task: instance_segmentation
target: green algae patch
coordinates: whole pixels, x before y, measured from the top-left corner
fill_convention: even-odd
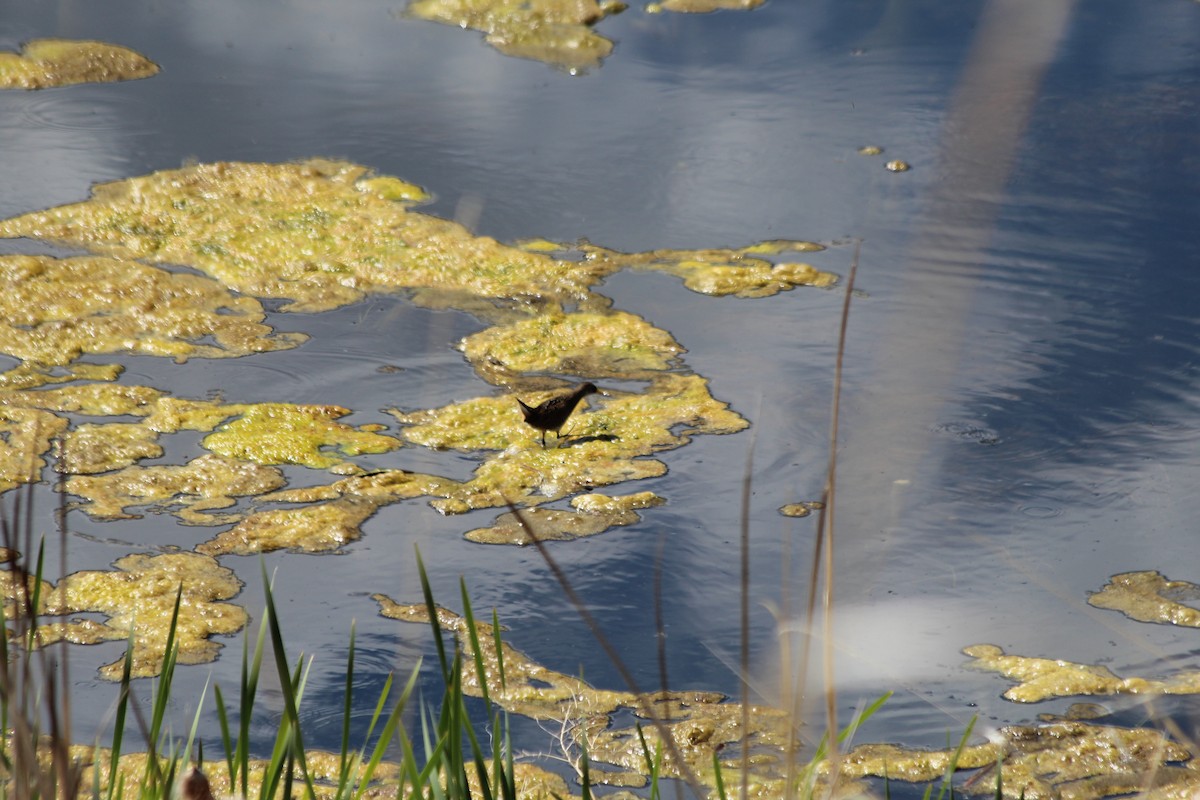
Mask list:
[[[252,514],[229,530],[198,546],[196,551],[213,557],[227,554],[248,555],[284,549],[300,553],[338,553],[344,545],[357,540],[360,536],[360,525],[376,512],[380,504],[368,498],[348,496],[339,499],[292,509],[276,509]]]
[[[128,423],[95,424],[84,423],[62,436],[61,459],[56,467],[62,472],[79,475],[102,473],[129,466],[142,459],[163,456],[163,449],[156,441],[158,434],[144,425]]]
[[[0,52],[0,89],[37,89],[83,83],[110,82],[151,77],[158,73],[158,65],[129,48],[95,41],[46,38],[27,41],[18,53]]]
[[[264,503],[302,503],[307,505],[295,508],[266,510],[253,513],[229,530],[198,546],[197,551],[211,556],[263,553],[284,549],[296,553],[338,553],[343,546],[360,538],[362,524],[380,507],[407,499],[448,493],[458,482],[435,476],[396,470],[385,470],[368,474],[350,476],[329,484],[273,491],[259,496],[258,501]]]
[[[664,10],[682,13],[707,13],[719,10],[751,10],[763,4],[764,0],[663,0],[655,4]]]
[[[396,410],[390,411],[405,428],[401,432],[404,440],[436,450],[451,449],[466,452],[485,450],[498,451],[529,441],[533,431],[525,423],[515,399],[510,396],[476,398],[440,408],[406,413]],[[571,420],[577,424],[582,415],[577,410]]]
[[[596,493],[581,495],[570,500],[572,506],[582,513],[593,514],[614,514],[646,509],[662,505],[666,503],[665,499],[649,491],[645,491],[634,494],[622,496],[612,496]]]
[[[584,490],[665,474],[666,467],[659,461],[641,458],[686,444],[693,433],[720,434],[739,432],[749,425],[742,417],[711,396],[707,380],[698,376],[666,373],[655,378],[643,394],[619,394],[603,399],[600,411],[574,414],[564,430],[563,446],[542,449],[539,433],[525,423],[514,397],[478,398],[438,409],[411,413],[392,412],[405,427],[401,433],[410,442],[438,449],[500,451],[485,458],[470,480],[456,487],[445,498],[432,504],[444,513],[460,513],[473,509],[503,506],[510,502],[533,504],[559,499]],[[544,395],[523,398],[530,403],[542,402]]]
[[[423,496],[442,496],[461,484],[457,481],[437,476],[392,469],[350,476],[329,484],[280,490],[264,495],[260,498],[263,502],[302,503],[320,502],[342,498],[365,498],[382,505]]]
[[[573,512],[561,510],[535,508],[522,512],[522,516],[539,540],[568,541],[602,533],[614,527],[629,525],[641,519],[635,510],[661,504],[664,500],[649,491],[623,497],[613,497],[597,494],[583,495],[572,499],[572,504],[577,510]],[[465,534],[466,539],[478,543],[527,545],[533,541],[516,515],[509,512],[499,516],[490,527],[474,529]]]
[[[109,383],[88,383],[35,391],[0,392],[0,405],[38,409],[54,412],[75,413],[90,416],[145,416],[151,413],[154,406],[165,394],[159,390],[142,386],[131,386]]]
[[[246,626],[247,614],[240,606],[224,602],[240,593],[242,585],[231,570],[220,566],[213,558],[195,553],[180,552],[156,555],[134,554],[115,561],[114,570],[82,571],[67,576],[54,587],[47,586],[41,594],[39,613],[55,617],[92,611],[109,617],[102,623],[91,620],[42,623],[38,628],[40,645],[62,640],[83,644],[128,640],[133,629],[133,674],[136,678],[156,675],[161,667],[177,593],[183,588],[176,634],[180,664],[211,663],[222,646],[210,637],[232,634]],[[120,680],[123,658],[100,668],[102,678]]]
[[[638,316],[624,312],[549,313],[486,329],[463,339],[459,349],[488,383],[504,385],[518,380],[521,373],[538,372],[635,379],[651,371],[661,371],[676,365],[678,356],[685,352],[669,333],[651,325]]]
[[[908,748],[893,744],[881,744],[871,743],[859,745],[842,755],[841,768],[842,774],[855,777],[884,777],[916,783],[934,781],[945,775],[953,767],[960,769],[974,769],[994,765],[1002,749],[993,743],[964,747],[960,754],[953,750],[932,751]],[[994,791],[994,783],[984,787]]]
[[[1102,589],[1088,598],[1088,603],[1095,607],[1118,611],[1137,621],[1192,627],[1200,627],[1200,610],[1179,601],[1186,600],[1193,602],[1200,600],[1200,586],[1186,581],[1172,581],[1154,570],[1114,575]]]
[[[581,245],[580,251],[605,274],[627,268],[659,271],[679,277],[687,289],[707,295],[749,298],[770,296],[800,286],[828,287],[836,283],[836,276],[804,263],[774,262],[764,257],[785,252],[811,252],[825,249],[822,245],[810,242],[787,240],[773,240],[742,248],[691,250],[662,249],[638,253],[623,253],[591,244]]]
[[[594,0],[413,0],[406,11],[414,17],[483,32],[487,43],[506,55],[540,61],[576,73],[597,67],[613,48],[612,41],[594,32],[591,26],[608,15],[623,9],[625,4],[614,2],[599,3]]]
[[[157,435],[185,430],[211,432],[202,445],[217,456],[262,465],[298,464],[315,468],[329,468],[341,464],[344,458],[365,453],[384,453],[403,445],[396,438],[337,422],[350,411],[340,406],[275,403],[251,404],[226,404],[214,401],[172,398],[151,387],[96,383],[33,391],[0,391],[0,408],[23,408],[101,416],[135,416],[144,418],[140,424],[118,423],[81,426],[67,436],[64,471],[76,474],[92,474],[126,467],[138,459],[162,455],[155,441]],[[199,480],[216,480],[212,491],[220,491],[222,486],[243,487],[242,478],[222,481],[212,470],[215,463],[233,464],[233,460],[198,462],[205,473]],[[174,479],[163,478],[164,473],[146,473],[152,481],[165,480],[164,486],[174,486]],[[123,472],[114,480],[126,482],[133,473]],[[129,497],[130,493],[118,491],[114,500]],[[188,472],[194,468],[160,467]],[[143,477],[132,481],[145,489]],[[89,489],[80,482],[71,482],[73,487]],[[270,484],[259,491],[278,488]],[[255,468],[244,464],[242,470]]]
[[[250,297],[236,296],[212,279],[197,275],[175,273],[136,262],[97,257],[55,258],[43,256],[0,256],[0,351],[37,365],[62,366],[85,354],[117,353],[164,356],[183,362],[192,357],[231,357],[294,347],[308,338],[301,334],[276,334],[264,323],[262,304]]]
[[[124,368],[117,364],[95,364],[78,362],[59,367],[49,367],[23,362],[17,366],[0,374],[0,393],[17,390],[34,389],[49,385],[67,383],[80,380],[97,381],[115,381]]]
[[[796,518],[801,518],[809,516],[814,510],[820,510],[824,508],[824,504],[819,501],[802,501],[796,503],[786,504],[779,508],[779,512],[784,516]]]
[[[132,519],[140,517],[129,510],[134,507],[146,507],[158,511],[174,510],[182,523],[194,525],[213,525],[237,521],[242,514],[215,514],[210,512],[234,506],[237,497],[256,496],[284,485],[282,473],[277,469],[208,453],[184,465],[138,467],[134,466],[101,475],[71,476],[65,483],[65,492],[85,499],[77,505],[92,518],[100,520]]]
[[[213,556],[231,554],[244,555],[285,549],[295,553],[338,553],[343,546],[360,538],[362,524],[382,506],[416,497],[447,495],[459,482],[435,476],[396,470],[386,470],[369,474],[351,476],[329,484],[274,491],[260,496],[259,502],[306,503],[303,507],[262,511],[250,515],[229,530],[198,546],[196,551]]]
[[[982,768],[961,787],[963,792],[978,796],[997,796],[997,770],[1001,776],[1000,796],[1014,800],[1087,800],[1146,792],[1152,797],[1192,797],[1200,784],[1200,771],[1195,768],[1190,752],[1158,730],[1114,727],[1071,721],[1034,726],[1009,726],[999,729],[990,743],[956,750],[928,751],[911,750],[887,744],[859,745],[841,758],[843,775],[869,776],[914,782],[936,781],[955,763],[960,770]]]
[[[265,403],[242,407],[241,415],[205,438],[202,443],[205,448],[219,455],[265,465],[294,464],[320,469],[333,467],[349,456],[384,453],[401,446],[399,440],[337,422],[339,418],[350,413],[349,409],[330,405],[304,405]]]
[[[434,304],[438,297],[449,298],[445,305],[460,307],[482,299],[485,304],[575,301],[588,294],[587,287],[597,280],[591,265],[557,260],[474,235],[457,223],[409,210],[415,193],[397,188],[404,182],[375,176],[365,167],[345,162],[313,159],[298,163],[276,164],[231,162],[197,165],[95,186],[88,201],[31,213],[0,222],[0,236],[41,238],[111,255],[191,266],[242,294],[291,300],[287,310],[316,312],[336,308],[362,299],[366,294],[407,291],[419,302]]]
[[[1200,694],[1200,672],[1179,672],[1164,680],[1135,677],[1121,678],[1105,667],[1082,664],[1062,660],[1010,655],[1005,654],[1001,648],[993,645],[980,644],[964,648],[963,652],[974,659],[965,665],[978,670],[995,672],[1018,683],[1003,693],[1004,698],[1017,702],[1037,702],[1053,698],[1092,695],[1145,694]]]
[[[37,409],[6,406],[0,400],[0,493],[22,484],[37,481],[46,464],[45,456],[51,449],[54,439],[64,431],[68,424],[67,420],[48,412]]]

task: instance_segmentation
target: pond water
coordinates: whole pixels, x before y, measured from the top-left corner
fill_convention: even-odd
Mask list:
[[[151,80],[0,94],[0,218],[84,199],[91,185],[197,162],[343,158],[424,186],[436,197],[425,209],[502,241],[583,239],[621,251],[742,246],[785,237],[828,244],[806,260],[843,278],[862,239],[844,366],[836,536],[837,671],[843,709],[892,689],[897,693],[860,737],[940,747],[978,714],[986,727],[1065,710],[1067,699],[1026,707],[1003,701],[1004,679],[963,669],[962,647],[987,642],[1013,653],[1105,665],[1121,676],[1196,667],[1200,633],[1137,623],[1085,603],[1113,574],[1144,569],[1200,583],[1195,537],[1200,507],[1200,284],[1194,228],[1200,220],[1200,6],[1190,0],[929,3],[913,0],[796,3],[774,0],[751,12],[648,14],[636,7],[597,26],[618,45],[601,67],[581,76],[498,54],[476,33],[405,17],[401,2],[36,2],[0,1],[0,48],[47,36],[119,42],[160,63]],[[740,482],[751,450],[751,639],[757,682],[778,681],[775,606],[806,597],[816,518],[787,520],[780,505],[819,497],[824,480],[841,292],[803,287],[760,300],[699,296],[659,273],[622,271],[597,290],[676,337],[685,362],[753,426],[736,436],[704,436],[662,455],[667,475],[617,489],[655,492],[669,500],[632,525],[551,549],[642,685],[658,683],[652,576],[661,536],[668,662],[673,686],[738,693]],[[497,608],[513,645],[540,662],[609,689],[623,685],[533,549],[470,544],[461,534],[494,518],[494,510],[444,517],[419,500],[382,508],[341,556],[267,554],[290,650],[317,654],[308,695],[309,745],[337,747],[345,643],[356,620],[364,690],[431,653],[428,630],[380,619],[372,592],[420,601],[412,548],[419,546],[440,602],[456,608],[461,575],[477,609]],[[224,360],[92,357],[126,366],[120,382],[155,386],[182,397],[340,404],[355,411],[349,422],[396,425],[383,408],[428,408],[492,393],[452,346],[485,325],[464,312],[418,309],[398,297],[374,296],[333,313],[270,313],[271,326],[311,336],[299,349]],[[213,531],[179,526],[169,515],[101,524],[71,513],[70,567],[102,568],[129,552],[195,546]],[[118,645],[72,649],[82,719],[102,719],[113,694],[91,669],[116,657]],[[410,447],[355,462],[465,478],[477,462],[470,456]],[[181,729],[205,680],[235,685],[241,645],[234,636],[215,665],[185,668],[177,695]],[[237,601],[257,617],[262,607],[259,556],[222,558],[248,585]],[[181,463],[200,454],[199,436],[176,434],[159,463]],[[0,239],[0,253],[66,253],[40,242]],[[326,480],[299,466],[284,471],[296,486]],[[266,742],[275,722],[265,710],[258,727]],[[904,159],[913,169],[890,173],[886,160]],[[1131,703],[1105,700],[1129,718]]]

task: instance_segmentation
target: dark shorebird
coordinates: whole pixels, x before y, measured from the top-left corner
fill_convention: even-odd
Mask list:
[[[517,399],[527,424],[542,432],[542,445],[545,449],[545,436],[547,431],[554,431],[558,439],[562,428],[578,404],[585,396],[601,392],[593,383],[587,381],[568,394],[548,399],[536,407],[532,407]]]

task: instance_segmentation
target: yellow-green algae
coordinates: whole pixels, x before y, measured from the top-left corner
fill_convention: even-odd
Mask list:
[[[241,514],[214,514],[209,512],[234,506],[236,497],[256,496],[284,485],[284,479],[279,469],[208,453],[184,465],[134,466],[100,475],[71,476],[65,483],[65,491],[85,499],[78,507],[94,519],[109,520],[138,518],[128,510],[137,505],[161,510],[178,507],[177,514],[182,523],[194,525],[211,525],[234,521],[241,518]]]
[[[297,464],[323,469],[341,463],[341,456],[386,452],[401,446],[400,440],[374,432],[379,426],[368,425],[357,428],[336,421],[351,411],[338,405],[276,403],[244,404],[170,397],[151,387],[101,383],[91,383],[34,391],[7,391],[0,387],[0,407],[19,407],[97,416],[141,416],[147,430],[157,433],[172,433],[183,430],[216,431],[202,441],[206,448],[216,453],[263,464]],[[116,433],[122,429],[104,426]]]
[[[815,510],[821,510],[825,505],[819,501],[802,501],[796,503],[786,504],[780,507],[779,511],[782,515],[790,517],[799,518],[807,517]]]
[[[0,88],[38,89],[90,82],[107,82],[145,78],[155,75],[159,70],[156,64],[133,50],[120,46],[95,41],[46,38],[30,40],[23,45],[19,53],[0,52]]]
[[[460,483],[451,479],[425,474],[393,469],[348,476],[330,484],[285,489],[264,495],[259,499],[265,502],[302,503],[335,500],[341,498],[366,498],[383,505],[402,500],[424,496],[442,496]]]
[[[221,646],[210,637],[235,633],[247,623],[247,615],[240,606],[223,602],[237,595],[243,586],[231,570],[220,566],[213,558],[192,552],[155,554],[133,554],[115,561],[113,570],[80,571],[63,578],[56,586],[45,582],[39,595],[39,614],[51,617],[95,611],[108,617],[108,621],[82,620],[40,623],[38,627],[39,643],[43,645],[62,640],[80,644],[128,640],[133,629],[133,676],[143,677],[159,673],[177,594],[182,586],[181,612],[175,632],[180,664],[198,664],[214,660]],[[10,620],[14,595],[14,575],[6,570],[2,575]],[[121,678],[122,659],[101,667],[100,674],[111,681]]]
[[[580,248],[586,258],[553,258],[537,247],[511,247],[473,234],[460,224],[410,210],[424,196],[417,187],[348,162],[314,159],[286,164],[227,162],[196,165],[94,186],[91,200],[22,215],[0,222],[0,236],[46,239],[110,255],[191,266],[244,294],[292,300],[286,310],[321,311],[352,303],[371,293],[408,291],[416,302],[435,307],[456,307],[485,317],[502,306],[526,313],[558,309],[564,304],[605,305],[589,288],[604,276],[626,267],[661,270],[680,276],[691,290],[717,295],[764,296],[801,285],[828,286],[837,278],[805,264],[775,263],[761,256],[822,249],[814,243],[780,240],[733,249],[669,250],[625,254],[588,244]]]
[[[629,495],[619,496],[613,496],[597,493],[593,493],[577,496],[570,501],[571,506],[583,513],[600,515],[609,514],[616,514],[655,507],[664,504],[667,500],[651,492],[645,491]]]
[[[35,391],[0,391],[0,406],[19,407],[51,411],[76,413],[91,416],[144,416],[152,412],[155,405],[165,396],[162,391],[149,387],[124,385],[112,383],[89,383]]]
[[[263,403],[238,407],[241,412],[238,417],[205,438],[202,443],[205,448],[217,454],[265,465],[296,464],[316,468],[334,467],[349,456],[384,453],[401,446],[400,442],[392,437],[358,429],[336,421],[350,413],[349,409],[332,405],[302,405],[279,403]]]
[[[115,353],[168,356],[182,362],[191,357],[229,357],[294,347],[308,338],[301,334],[276,334],[262,322],[265,313],[255,298],[234,295],[215,280],[199,275],[175,273],[136,262],[97,257],[58,259],[46,256],[0,256],[0,351],[37,365],[64,366],[82,354]]]
[[[541,61],[576,73],[596,67],[612,51],[612,41],[594,32],[591,27],[607,15],[623,9],[625,4],[611,1],[601,3],[594,0],[413,0],[408,7],[408,13],[419,18],[483,32],[487,43],[506,55]]]
[[[671,368],[684,350],[669,333],[651,325],[638,316],[622,312],[589,312],[565,314],[551,311],[534,317],[491,327],[463,339],[459,347],[483,379],[491,383],[503,385],[511,383],[522,373],[538,372],[635,379],[647,371],[659,371]]]
[[[60,460],[56,466],[60,471],[77,475],[94,474],[129,466],[142,459],[160,457],[164,451],[156,441],[158,433],[141,424],[125,423],[96,424],[84,423],[63,435]]]
[[[573,512],[561,510],[535,508],[522,512],[522,516],[539,540],[567,541],[599,534],[615,527],[629,525],[641,519],[634,509],[643,509],[666,502],[649,491],[623,497],[613,497],[597,494],[582,495],[572,499],[571,503],[577,510]],[[499,516],[490,527],[473,529],[465,534],[465,538],[478,543],[527,545],[533,542],[524,526],[515,514],[509,512]]]
[[[4,492],[18,485],[38,480],[46,461],[43,456],[50,451],[54,439],[66,429],[68,421],[42,410],[7,406],[0,402],[0,492]]]
[[[214,556],[230,554],[243,555],[286,549],[296,552],[319,553],[339,552],[344,545],[359,539],[361,524],[378,510],[379,502],[367,498],[349,496],[293,509],[278,509],[254,513],[230,529],[196,548],[198,552]]]
[[[1182,671],[1161,679],[1134,677],[1122,678],[1107,668],[1062,660],[1005,654],[1001,648],[988,644],[977,644],[962,650],[973,659],[966,665],[972,668],[995,672],[1018,683],[1004,692],[1004,698],[1019,702],[1035,702],[1053,698],[1084,695],[1152,694],[1200,694],[1200,672]],[[1088,597],[1092,606],[1119,611],[1138,621],[1194,627],[1200,627],[1200,611],[1179,601],[1200,598],[1200,586],[1186,581],[1172,581],[1154,570],[1114,575],[1102,589]]]
[[[198,546],[197,551],[211,555],[263,553],[281,549],[306,553],[339,552],[344,544],[357,540],[361,534],[360,526],[380,507],[407,499],[424,496],[445,496],[458,483],[449,479],[398,470],[386,470],[369,474],[351,476],[330,484],[282,490],[260,495],[259,502],[308,503],[313,505],[296,508],[255,512],[229,530]]]
[[[557,260],[475,236],[458,223],[411,211],[409,195],[394,188],[399,181],[374,176],[367,168],[346,162],[315,159],[289,164],[238,163],[202,164],[94,186],[91,200],[32,213],[0,222],[0,236],[23,236],[62,242],[109,254],[196,267],[232,289],[255,296],[292,299],[289,310],[322,311],[352,303],[373,292],[391,292],[421,288],[506,302],[522,298],[579,299],[595,279],[585,265]]]
[[[811,252],[823,250],[823,246],[812,242],[777,240],[741,248],[729,249],[679,250],[663,249],[639,253],[623,253],[591,244],[579,245],[587,261],[598,264],[606,274],[624,268],[650,269],[665,272],[681,278],[688,289],[699,293],[716,296],[734,296],[748,298],[769,296],[800,286],[830,287],[836,282],[836,276],[804,263],[781,262],[776,263],[761,257],[786,252]]]
[[[643,394],[618,394],[602,400],[603,409],[590,413],[576,413],[564,431],[566,446],[541,449],[538,433],[525,424],[514,397],[479,398],[434,410],[394,415],[407,426],[401,434],[411,442],[440,449],[497,451],[476,468],[473,479],[458,486],[444,499],[433,503],[443,513],[459,513],[472,509],[502,506],[511,501],[532,504],[553,500],[597,487],[665,474],[665,464],[640,457],[687,444],[691,433],[724,434],[746,429],[748,422],[710,395],[706,378],[667,372],[655,378]],[[540,403],[539,395],[525,400]]]
[[[996,734],[992,743],[965,747],[954,762],[956,751],[917,751],[886,744],[858,745],[841,760],[842,774],[872,776],[916,782],[936,781],[953,762],[960,770],[984,767],[961,788],[970,795],[995,796],[997,789],[996,765],[999,760],[1002,797],[1018,800],[1087,800],[1146,791],[1149,798],[1189,798],[1200,788],[1200,770],[1188,750],[1158,730],[1105,726],[1076,721],[1062,721],[1044,725],[1003,727]]]
[[[1003,692],[1004,698],[1017,702],[1037,702],[1052,698],[1087,695],[1144,694],[1200,694],[1200,672],[1179,672],[1163,680],[1149,679],[1137,677],[1121,678],[1105,667],[1077,663],[1064,660],[1008,655],[995,645],[979,644],[964,648],[963,652],[974,659],[965,665],[975,669],[995,672],[1019,684]]]
[[[23,362],[17,366],[0,374],[0,391],[32,389],[52,384],[67,383],[79,380],[108,381],[115,381],[124,368],[117,364],[95,364],[79,362],[59,367],[50,367]]]
[[[657,4],[664,10],[685,13],[707,13],[719,10],[750,10],[762,5],[765,0],[661,0]]]
[[[174,497],[198,495],[196,500],[182,500],[181,520],[194,524],[215,524],[235,517],[200,515],[199,511],[232,505],[231,497],[253,495],[280,487],[282,479],[277,471],[262,468],[282,464],[299,464],[315,468],[335,467],[347,457],[365,453],[383,453],[401,446],[400,440],[336,421],[350,412],[341,406],[274,403],[252,404],[224,404],[217,401],[177,399],[149,387],[96,383],[33,391],[0,391],[0,429],[7,420],[19,433],[6,447],[33,447],[38,455],[48,449],[48,437],[63,435],[64,447],[60,470],[74,475],[109,474],[68,480],[67,491],[93,500],[84,510],[100,519],[130,518],[121,508],[130,505],[174,503]],[[184,466],[130,467],[138,459],[162,455],[156,436],[183,430],[211,431],[229,421],[201,442],[213,454]],[[68,421],[43,411],[70,412],[93,416],[143,416],[142,423],[83,424],[64,434]],[[0,463],[12,473],[0,487],[10,488],[19,477],[40,468],[41,461],[22,460],[14,451]],[[39,419],[46,431],[35,442],[30,422]],[[23,473],[19,467],[23,462],[30,466]]]
[[[1102,589],[1088,598],[1089,604],[1099,608],[1116,610],[1137,621],[1192,627],[1200,627],[1200,610],[1178,601],[1185,598],[1194,601],[1200,599],[1200,586],[1186,581],[1170,580],[1157,571],[1141,571],[1114,575]]]

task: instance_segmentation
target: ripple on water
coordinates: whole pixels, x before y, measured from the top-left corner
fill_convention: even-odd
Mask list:
[[[361,635],[355,638],[353,685],[354,699],[350,714],[351,741],[365,741],[375,708],[388,676],[392,675],[393,684],[390,689],[391,697],[406,680],[421,653],[419,648],[411,647],[402,639],[379,635]],[[305,690],[306,700],[300,710],[307,746],[336,750],[340,745],[345,716],[344,707],[346,668],[346,650],[341,649],[324,655],[314,663],[315,670]],[[428,632],[412,625],[412,632],[419,637]],[[348,627],[341,632],[348,643],[350,632]],[[264,728],[278,723],[263,719]]]
[[[24,104],[19,119],[33,127],[72,131],[120,131],[129,135],[148,135],[156,132],[156,128],[146,124],[161,115],[162,111],[142,96],[120,86],[121,91],[104,91],[113,87],[95,87],[87,93],[67,90],[48,89],[37,93]]]

